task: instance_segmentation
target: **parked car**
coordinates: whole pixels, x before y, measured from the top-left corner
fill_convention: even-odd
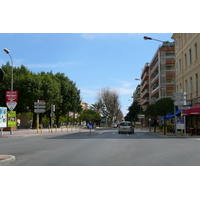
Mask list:
[[[113,128],[117,128],[117,124],[116,123],[112,123],[111,126]]]
[[[135,134],[134,133],[134,125],[129,121],[122,121],[119,125],[118,130],[118,134],[125,133]]]

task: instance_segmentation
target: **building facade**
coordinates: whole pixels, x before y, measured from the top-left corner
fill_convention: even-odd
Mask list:
[[[144,111],[145,111],[148,105],[154,103],[160,99],[165,98],[172,98],[175,91],[175,71],[174,50],[174,43],[166,42],[165,42],[161,45],[160,45],[152,59],[150,63],[145,64],[141,74],[141,104]]]
[[[186,100],[188,104],[189,106],[190,104],[190,109],[182,111],[183,115],[186,115],[186,125],[190,124],[193,127],[197,129],[200,128],[200,83],[199,79],[200,73],[200,34],[198,33],[174,33],[172,36],[172,40],[173,38],[175,42],[175,46],[176,78],[176,92],[186,92]]]
[[[200,34],[198,33],[176,33],[172,35],[172,39],[176,40],[175,41],[175,45],[176,75],[176,92],[186,92],[186,97],[188,102],[191,106],[200,105],[200,84],[199,80],[200,66],[200,50],[198,50],[200,46]]]

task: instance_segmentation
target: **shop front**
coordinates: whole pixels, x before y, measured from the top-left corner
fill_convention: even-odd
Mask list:
[[[182,110],[182,115],[185,116],[186,116],[186,124],[187,132],[191,134],[192,135],[200,135],[200,105],[196,105],[198,106],[193,106],[186,110]]]

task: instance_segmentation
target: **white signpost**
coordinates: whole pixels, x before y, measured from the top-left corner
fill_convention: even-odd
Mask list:
[[[189,108],[188,105],[188,103],[186,101],[186,92],[182,92],[178,93],[174,93],[174,101],[175,99],[174,104],[175,106],[179,106],[178,107],[181,111]],[[178,117],[174,116],[174,124],[176,124],[175,127],[175,133],[177,136],[177,129],[183,129],[184,131],[184,136],[186,136],[186,131],[185,116],[183,117],[181,116],[177,118]]]
[[[39,100],[36,102],[34,102],[34,106],[35,110],[34,108],[34,113],[37,113],[37,132],[38,134],[39,126],[39,113],[43,113],[47,110],[45,110],[46,106],[46,103],[45,102],[40,100],[39,102]]]

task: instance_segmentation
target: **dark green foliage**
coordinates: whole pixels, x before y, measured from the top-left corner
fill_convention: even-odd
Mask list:
[[[18,102],[15,110],[17,113],[28,112],[34,112],[34,103],[38,100],[44,100],[46,103],[46,112],[42,115],[40,115],[41,118],[44,114],[48,117],[50,116],[50,112],[51,104],[54,104],[56,107],[55,116],[56,114],[56,122],[58,122],[60,116],[66,116],[70,110],[77,113],[81,113],[81,105],[80,90],[77,89],[76,84],[67,77],[62,73],[58,73],[54,75],[52,72],[41,72],[37,74],[32,72],[28,70],[25,66],[21,65],[21,67],[13,67],[13,90],[18,90]],[[8,62],[6,65],[2,65],[2,69],[4,72],[4,79],[2,83],[0,83],[0,106],[6,106],[5,97],[6,91],[10,91],[11,87],[11,74],[12,68]]]

